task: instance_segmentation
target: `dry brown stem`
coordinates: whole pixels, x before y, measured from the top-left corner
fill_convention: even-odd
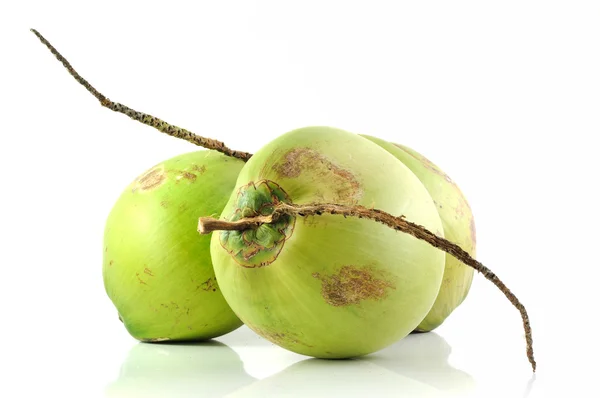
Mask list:
[[[526,354],[535,373],[536,363],[534,357],[532,335],[529,318],[525,307],[500,279],[488,268],[473,258],[465,251],[457,245],[431,232],[424,227],[406,220],[403,216],[394,216],[381,210],[367,208],[362,206],[349,206],[334,204],[319,204],[297,205],[280,203],[275,206],[273,214],[269,216],[261,216],[253,218],[247,218],[232,222],[221,220],[216,220],[210,217],[200,218],[198,230],[204,234],[219,230],[244,230],[258,227],[263,224],[272,222],[282,215],[303,216],[318,216],[326,213],[331,214],[369,219],[383,224],[398,231],[404,232],[437,248],[453,256],[465,264],[475,269],[496,286],[520,312],[526,339]]]
[[[234,231],[241,231],[249,229],[257,229],[260,225],[272,223],[274,219],[272,214],[268,216],[260,216],[252,218],[246,218],[235,221],[227,221],[221,220],[211,217],[203,217],[199,218],[198,227],[198,232],[201,234],[207,234],[214,231],[221,231],[225,230]]]
[[[97,90],[73,68],[71,64],[35,29],[30,29],[38,38],[64,66],[70,74],[96,98],[97,98],[102,106],[119,113],[124,114],[137,121],[149,126],[153,127],[161,132],[174,137],[185,140],[198,146],[218,151],[226,155],[246,161],[253,155],[248,153],[229,149],[223,142],[197,135],[183,128],[168,123],[154,116],[134,110],[124,105],[110,100]]]

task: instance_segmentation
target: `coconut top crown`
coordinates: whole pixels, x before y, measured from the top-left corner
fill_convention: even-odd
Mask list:
[[[273,223],[262,225],[256,229],[249,229],[242,231],[224,231],[220,236],[221,246],[231,254],[237,263],[245,267],[252,268],[265,266],[270,264],[276,259],[284,244],[285,240],[291,236],[296,218],[288,215],[283,215]],[[275,205],[281,202],[290,203],[290,199],[283,189],[273,181],[263,180],[256,182],[252,182],[237,189],[237,202],[229,221],[237,221],[243,218],[272,215]]]

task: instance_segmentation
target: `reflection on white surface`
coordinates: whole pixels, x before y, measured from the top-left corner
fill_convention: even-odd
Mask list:
[[[331,397],[335,396],[354,397],[383,397],[394,396],[421,397],[466,396],[473,392],[475,383],[470,375],[449,365],[448,360],[451,349],[444,339],[435,333],[409,336],[391,347],[369,356],[352,360],[330,360],[308,359],[295,363],[274,375],[258,381],[231,394],[227,397],[266,397],[275,396],[298,397]]]
[[[475,383],[472,377],[463,371],[453,367],[447,362],[452,349],[445,339],[434,332],[413,334],[406,337],[390,347],[381,351],[360,359],[371,362],[402,375],[422,382],[439,390],[458,395],[464,395],[474,390]]]
[[[425,397],[468,396],[474,392],[475,384],[473,378],[465,372],[451,366],[447,361],[452,349],[443,338],[435,333],[411,335],[383,350],[367,356],[351,360],[323,360],[298,356],[275,346],[246,329],[242,329],[223,337],[229,345],[218,342],[179,344],[152,344],[138,343],[130,351],[121,368],[118,378],[106,387],[106,396],[110,398],[125,397],[272,397],[331,397],[335,396],[354,397],[386,397],[391,396]],[[267,377],[253,378],[247,371],[266,369],[274,369]],[[244,354],[245,365],[235,349]]]
[[[530,395],[534,385],[536,378],[536,374],[534,373],[529,380],[526,387],[525,391],[523,395],[523,398],[528,398]]]
[[[258,381],[227,396],[229,398],[254,397],[354,397],[436,397],[440,396],[439,391],[432,387],[420,382],[390,371],[380,366],[365,361],[349,360],[331,360],[307,359],[296,363],[274,375]]]
[[[132,348],[122,366],[118,379],[109,385],[106,389],[106,396],[111,398],[132,397],[220,397],[251,383],[255,380],[244,371],[243,364],[235,351],[226,345],[218,342],[214,341],[202,343],[170,344],[153,344],[139,343]]]

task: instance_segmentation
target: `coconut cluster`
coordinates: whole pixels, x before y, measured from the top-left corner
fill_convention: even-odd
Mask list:
[[[519,300],[491,270],[475,259],[475,228],[471,209],[459,188],[440,168],[413,149],[376,138],[329,127],[309,127],[282,134],[254,154],[230,149],[222,142],[199,135],[109,99],[89,84],[39,32],[31,30],[77,81],[105,107],[169,135],[208,149],[171,158],[149,169],[125,189],[108,216],[104,237],[103,279],[106,290],[129,334],[142,341],[151,342],[210,339],[228,333],[243,323],[263,337],[291,351],[320,358],[345,358],[368,354],[386,347],[412,332],[428,332],[438,326],[466,299],[475,269],[496,286],[519,311],[524,325],[528,360],[536,371],[528,313]]]

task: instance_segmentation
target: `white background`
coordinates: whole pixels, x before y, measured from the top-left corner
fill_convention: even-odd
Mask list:
[[[296,1],[106,2],[3,2],[0,8],[0,306],[0,396],[120,397],[125,396],[383,396],[499,396],[504,397],[597,396],[598,348],[598,182],[597,137],[600,130],[600,1],[474,1],[410,2]],[[103,289],[101,274],[101,242],[105,217],[122,189],[138,174],[157,162],[195,148],[100,107],[28,31],[35,26],[101,91],[110,98],[251,153],[281,133],[307,125],[328,125],[384,138],[413,147],[441,166],[460,186],[472,205],[477,224],[478,258],[495,271],[520,298],[530,312],[539,369],[534,379],[526,359],[519,315],[501,293],[478,275],[467,300],[435,333],[408,337],[394,346],[357,361],[314,361],[278,348],[243,328],[220,339],[225,345],[157,346],[139,344],[126,333]]]

